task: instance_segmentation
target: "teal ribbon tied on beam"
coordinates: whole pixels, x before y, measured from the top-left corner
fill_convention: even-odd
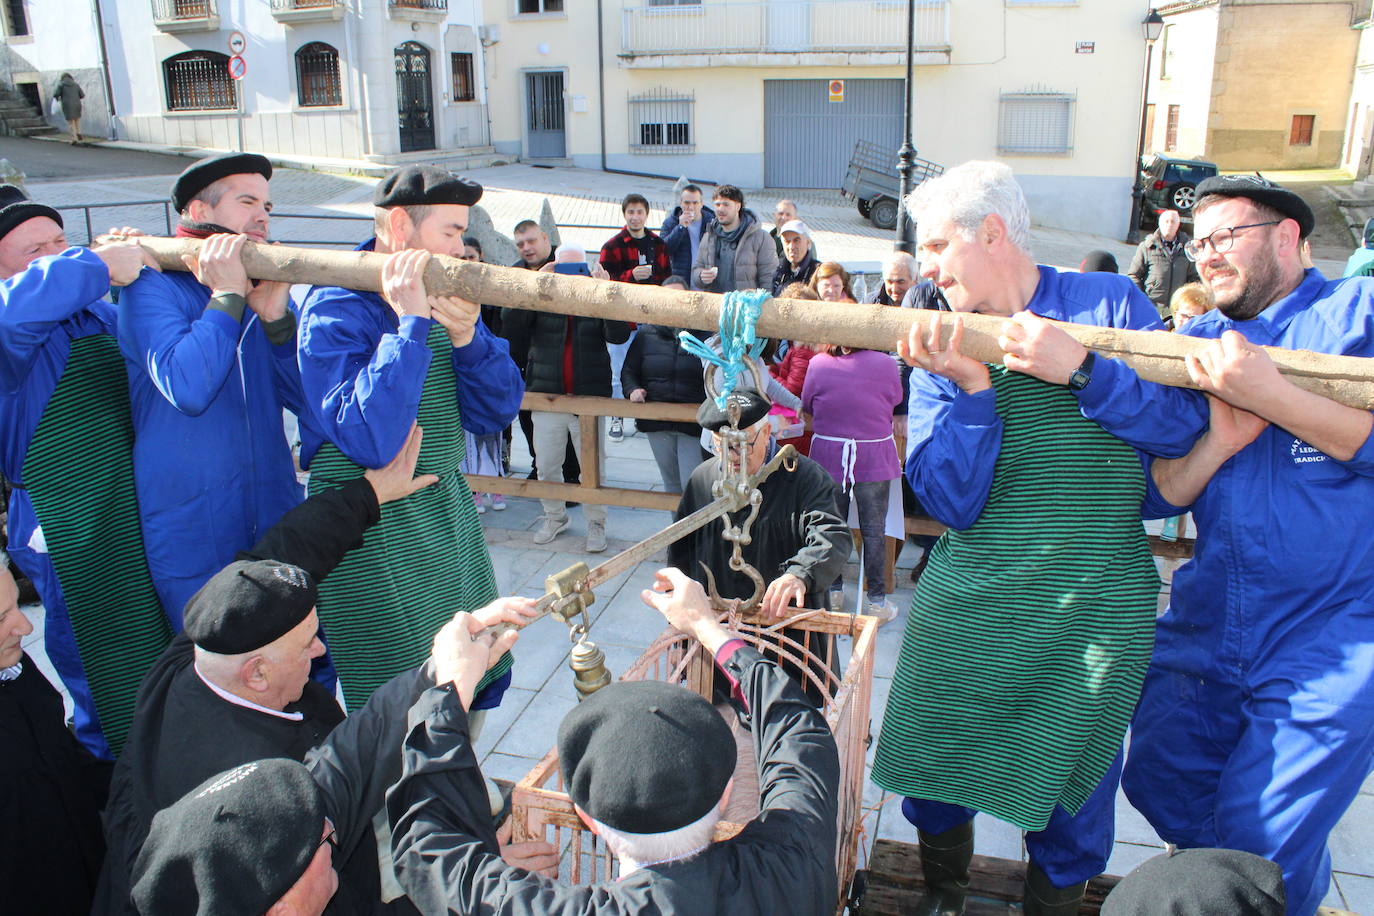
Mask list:
[[[722,382],[715,400],[719,408],[724,409],[741,373],[750,371],[752,362],[761,354],[766,341],[756,336],[755,327],[763,303],[770,298],[770,293],[764,290],[741,290],[724,293],[719,319],[718,352],[687,331],[679,332],[680,345],[689,353],[721,369]]]

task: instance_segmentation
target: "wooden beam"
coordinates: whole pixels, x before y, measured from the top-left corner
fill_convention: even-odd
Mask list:
[[[600,505],[609,505],[640,509],[649,509],[675,512],[680,501],[680,494],[612,487],[589,488],[575,484],[550,481],[529,480],[516,477],[499,477],[483,475],[466,475],[470,487],[473,491],[499,493],[505,495],[554,500],[569,500]]]
[[[521,403],[522,409],[576,414],[580,416],[609,417],[628,417],[638,419],[666,420],[695,423],[700,404],[683,404],[660,402],[637,403],[626,400],[559,394],[526,392]]]
[[[713,331],[718,327],[722,297],[717,294],[601,280],[469,262],[437,255],[429,263],[424,279],[429,292],[499,306]],[[861,304],[772,299],[764,303],[756,327],[761,336],[834,343],[884,351],[892,350],[914,323],[939,315],[946,341],[953,326],[954,314]],[[386,255],[361,251],[328,251],[246,242],[242,258],[250,277],[374,291],[380,290],[380,270]],[[1063,329],[1083,345],[1103,355],[1121,359],[1145,379],[1171,386],[1192,387],[1183,358],[1207,346],[1209,342],[1177,334],[1062,324]],[[1276,348],[1264,348],[1283,374],[1297,386],[1351,406],[1374,410],[1374,360]],[[1004,319],[964,313],[964,353],[984,362],[1001,362],[1002,352],[997,342]],[[137,238],[163,269],[185,270],[182,255],[196,255],[201,239]]]

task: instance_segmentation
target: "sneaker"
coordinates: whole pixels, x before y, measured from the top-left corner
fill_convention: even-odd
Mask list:
[[[545,515],[540,517],[540,524],[532,536],[533,543],[541,545],[549,543],[559,534],[568,528],[570,524],[569,516],[555,517]]]
[[[898,613],[897,608],[885,598],[880,603],[870,600],[866,601],[864,613],[877,619],[879,626],[895,619]]]
[[[621,418],[613,418],[610,423],[609,427],[608,438],[613,442],[622,442],[624,437],[623,426],[623,422]]]
[[[478,514],[484,514],[486,510],[481,493],[475,492],[473,494],[474,505]]]
[[[585,550],[589,553],[598,553],[606,551],[607,543],[604,522],[588,521]]]
[[[495,511],[504,511],[507,507],[503,495],[498,493],[491,493],[489,496],[491,503],[491,508]]]

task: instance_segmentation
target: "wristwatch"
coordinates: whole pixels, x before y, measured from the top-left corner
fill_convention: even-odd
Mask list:
[[[1095,360],[1095,354],[1092,350],[1088,352],[1084,360],[1071,374],[1068,383],[1068,388],[1075,392],[1083,390],[1090,383],[1092,370]]]

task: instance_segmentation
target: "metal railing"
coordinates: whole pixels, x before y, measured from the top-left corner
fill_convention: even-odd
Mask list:
[[[164,199],[138,200],[80,205],[58,205],[53,208],[64,214],[80,213],[80,224],[69,218],[64,219],[68,243],[74,245],[90,245],[96,237],[114,226],[131,227],[152,235],[171,236],[178,220],[168,200]],[[325,213],[302,213],[274,211],[271,216],[275,229],[282,220],[323,221],[327,224],[362,223],[367,225],[358,227],[342,227],[339,233],[321,233],[344,236],[332,239],[316,238],[273,237],[273,241],[292,245],[353,247],[372,235],[373,218],[369,216]],[[100,218],[93,217],[93,211],[103,211]],[[84,228],[84,238],[79,234]]]
[[[645,0],[626,0],[622,13],[622,56],[737,52],[760,53],[905,51],[906,0],[800,0],[786,3],[707,0],[695,4],[655,5]],[[915,46],[918,51],[949,49],[949,0],[915,0]]]
[[[446,11],[448,7],[448,0],[389,0],[389,5],[392,9],[411,10]]]
[[[217,0],[152,0],[153,16],[155,21],[197,20],[217,16]]]
[[[343,0],[271,0],[271,8],[273,12],[289,12],[299,10],[331,9],[342,5]]]

